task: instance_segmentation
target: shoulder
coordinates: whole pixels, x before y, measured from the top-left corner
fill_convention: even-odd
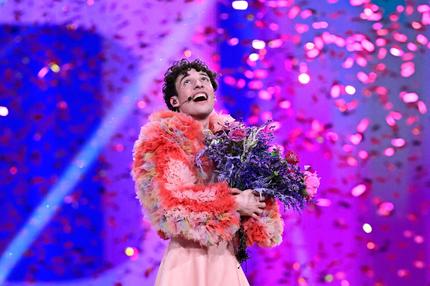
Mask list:
[[[198,137],[199,132],[201,128],[200,124],[190,116],[185,114],[172,111],[161,111],[155,112],[150,115],[146,124],[142,126],[140,131],[139,138],[141,140],[145,139],[148,140],[155,139],[160,137],[164,137],[177,138],[185,137],[190,139]]]
[[[176,141],[174,134],[174,130],[171,126],[175,120],[176,114],[170,111],[160,111],[152,113],[149,117],[148,120],[141,128],[137,139],[134,143],[133,150],[133,157],[136,166],[141,166],[144,162],[153,157],[155,151],[161,147],[165,147],[172,146]]]

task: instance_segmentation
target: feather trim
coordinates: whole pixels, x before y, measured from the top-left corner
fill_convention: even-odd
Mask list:
[[[135,143],[133,150],[133,161],[131,174],[136,184],[137,197],[147,212],[152,224],[163,239],[178,236],[197,241],[202,245],[207,246],[219,243],[224,240],[232,240],[239,227],[240,218],[237,212],[234,199],[226,182],[201,184],[204,179],[200,175],[194,163],[195,155],[204,147],[202,127],[198,122],[188,115],[169,111],[163,111],[151,115],[148,123],[142,127],[138,139]]]
[[[266,207],[261,216],[257,219],[251,217],[243,223],[244,227],[247,237],[247,245],[250,246],[256,243],[260,246],[267,247],[272,247],[278,245],[282,242],[282,236],[284,224],[279,212],[279,206],[275,199],[267,199],[266,202]]]

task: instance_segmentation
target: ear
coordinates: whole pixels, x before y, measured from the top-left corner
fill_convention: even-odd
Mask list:
[[[171,96],[169,100],[171,105],[176,108],[179,107],[180,103],[179,102],[178,96]]]

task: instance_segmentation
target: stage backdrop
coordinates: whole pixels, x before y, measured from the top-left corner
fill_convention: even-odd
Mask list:
[[[430,7],[427,1],[373,1],[367,0],[279,1],[86,1],[0,1],[0,119],[1,123],[0,144],[0,205],[2,216],[0,223],[0,285],[152,285],[167,242],[157,237],[139,207],[130,173],[132,145],[150,113],[164,108],[161,91],[163,74],[172,62],[181,58],[202,58],[218,75],[217,108],[252,126],[272,119],[277,127],[276,142],[283,149],[298,152],[301,165],[312,165],[323,179],[316,203],[298,214],[283,208],[285,231],[282,245],[272,249],[251,248],[251,257],[243,266],[251,285],[426,285],[430,283],[429,259],[430,177],[429,89]]]

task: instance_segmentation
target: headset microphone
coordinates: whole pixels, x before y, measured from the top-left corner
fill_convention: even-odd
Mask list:
[[[193,97],[191,96],[189,96],[186,101],[182,102],[177,108],[179,108],[184,104],[189,102],[192,101]]]

